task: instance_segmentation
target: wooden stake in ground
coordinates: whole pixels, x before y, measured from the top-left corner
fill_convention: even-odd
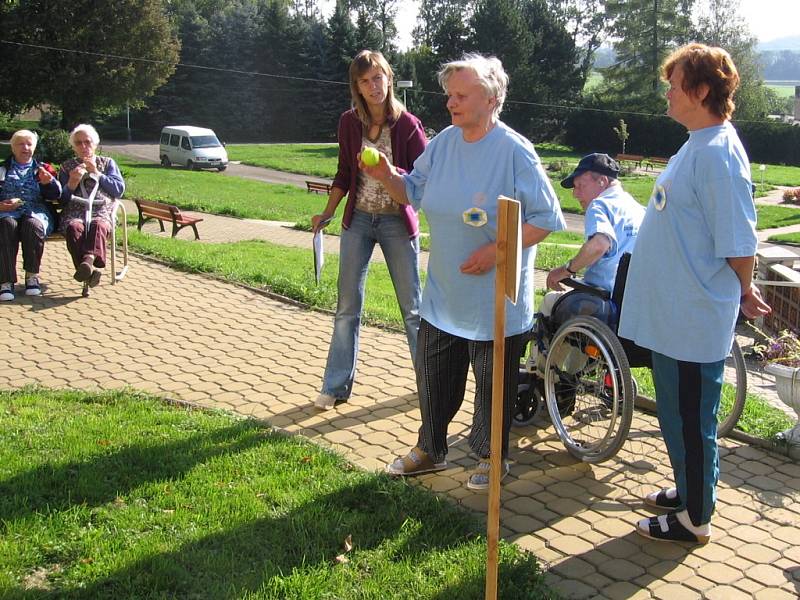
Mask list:
[[[520,202],[503,196],[499,196],[497,224],[495,302],[491,424],[489,492],[487,526],[487,559],[485,593],[486,600],[495,600],[497,596],[500,493],[500,477],[502,466],[502,443],[504,391],[505,335],[505,301],[508,297],[512,303],[516,303],[519,285],[522,242],[521,241]]]

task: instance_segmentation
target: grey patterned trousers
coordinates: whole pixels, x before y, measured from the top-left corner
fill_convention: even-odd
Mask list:
[[[447,428],[463,403],[468,370],[471,364],[476,383],[473,419],[468,441],[470,448],[480,458],[487,458],[490,453],[493,341],[474,341],[448,334],[422,319],[418,336],[416,360],[416,376],[422,424],[419,431],[418,446],[429,455],[434,462],[443,462],[447,453]],[[527,339],[526,333],[506,338],[505,361],[503,428],[503,457],[507,457],[511,414],[517,392],[520,358]]]

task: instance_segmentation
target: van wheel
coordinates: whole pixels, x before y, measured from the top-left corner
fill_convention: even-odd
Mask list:
[[[189,160],[188,159],[186,166],[188,170],[194,170],[195,168],[193,161]]]
[[[172,167],[171,166],[171,162],[166,154],[161,157],[161,165],[166,168]]]
[[[219,166],[218,169],[219,172],[225,171],[227,167],[226,165],[221,165],[223,166]]]

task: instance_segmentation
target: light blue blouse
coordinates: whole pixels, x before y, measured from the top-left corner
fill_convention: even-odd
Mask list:
[[[619,329],[620,335],[676,360],[707,363],[723,360],[730,350],[742,292],[738,277],[725,258],[754,256],[757,246],[755,228],[756,216],[752,193],[749,161],[733,126],[727,123],[694,131],[657,180],[639,234],[629,270]]]
[[[497,238],[497,197],[503,195],[521,201],[522,222],[551,231],[564,229],[565,224],[557,197],[530,142],[500,121],[490,132],[476,143],[465,142],[460,128],[451,126],[439,133],[415,162],[413,172],[404,176],[407,196],[414,207],[424,211],[430,227],[430,252],[426,282],[419,315],[434,326],[453,335],[472,340],[493,340],[494,294],[495,269],[480,275],[462,274],[459,268],[476,249]],[[506,304],[506,336],[515,335],[529,330],[533,324],[533,276],[536,247],[523,248],[520,288],[516,305]],[[471,218],[465,219],[465,212],[474,208]]]

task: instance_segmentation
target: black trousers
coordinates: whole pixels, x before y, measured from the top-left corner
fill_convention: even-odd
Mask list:
[[[45,244],[45,230],[40,221],[30,216],[23,216],[19,218],[7,217],[0,217],[0,283],[17,283],[16,263],[19,246],[22,245],[23,257],[23,267],[26,272],[35,273],[39,272]]]
[[[493,350],[493,341],[474,341],[448,334],[422,319],[418,336],[416,360],[416,376],[422,423],[419,431],[418,446],[436,462],[442,462],[447,454],[447,428],[463,403],[465,392],[468,369],[471,365],[476,383],[473,420],[468,442],[471,449],[480,458],[487,458],[490,452]],[[506,458],[508,449],[511,414],[516,396],[519,374],[519,362],[527,338],[525,334],[506,338],[502,454]]]

